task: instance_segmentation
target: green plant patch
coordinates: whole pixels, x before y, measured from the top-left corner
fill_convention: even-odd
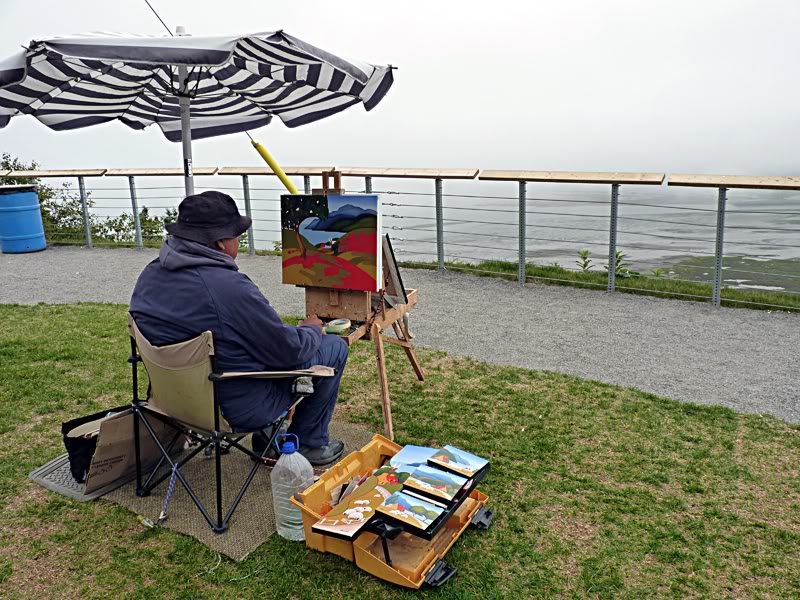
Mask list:
[[[667,269],[654,269],[649,273],[634,273],[625,265],[624,276],[617,275],[615,282],[616,292],[700,302],[710,302],[713,290],[712,285],[698,281],[680,281],[690,272],[697,278],[697,271],[689,265],[670,267],[679,279],[669,278]],[[605,272],[567,269],[559,265],[539,265],[528,263],[526,267],[526,281],[532,283],[566,286],[603,291],[607,290],[608,276]],[[721,304],[727,307],[766,310],[800,311],[800,295],[786,292],[728,287],[721,289]],[[485,260],[473,264],[460,261],[448,261],[445,265],[446,269],[486,277],[493,277],[516,281],[518,277],[518,263],[498,260]],[[437,263],[407,261],[399,264],[404,267],[436,270]],[[797,261],[783,261],[782,269],[798,269]],[[749,269],[760,268],[766,269],[770,266],[761,267],[762,263],[750,260],[746,265]],[[578,263],[589,258],[579,256]],[[781,279],[785,287],[787,279]],[[735,268],[735,263],[731,263],[731,269]],[[777,274],[772,277],[777,281]],[[729,277],[727,269],[725,277]]]

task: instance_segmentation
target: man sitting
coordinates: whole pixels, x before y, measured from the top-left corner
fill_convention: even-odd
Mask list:
[[[336,403],[340,381],[348,356],[347,345],[340,337],[323,334],[321,321],[312,314],[296,327],[284,324],[255,284],[238,270],[236,262],[240,236],[251,226],[251,219],[240,215],[233,198],[220,192],[210,191],[186,197],[180,204],[177,222],[165,226],[171,236],[163,245],[159,254],[140,274],[131,298],[130,311],[144,336],[157,347],[192,339],[207,329],[213,333],[217,368],[222,371],[254,371],[302,369],[316,364],[336,368],[336,377],[314,380],[314,392],[296,407],[289,431],[299,436],[301,453],[314,465],[328,464],[338,459],[344,451],[344,442],[329,439],[328,428]],[[222,414],[235,431],[251,431],[265,428],[290,406],[292,398],[291,382],[287,380],[255,379],[221,381],[217,387]],[[266,445],[263,436],[254,436],[253,445],[258,452]]]

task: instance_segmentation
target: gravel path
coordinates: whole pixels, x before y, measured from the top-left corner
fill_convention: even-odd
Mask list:
[[[727,406],[741,412],[770,414],[792,422],[800,422],[800,315],[738,309],[714,309],[711,305],[551,286],[531,285],[521,289],[516,283],[455,273],[438,274],[432,271],[406,270],[403,275],[406,286],[419,288],[421,300],[410,321],[418,344],[499,364],[558,371],[637,388],[680,400]],[[42,253],[0,256],[0,303],[51,303],[102,302],[127,303],[138,272],[157,255],[155,250],[107,250],[53,247]],[[281,284],[278,257],[239,257],[240,268],[256,282],[276,309],[283,314],[300,314],[304,311],[302,290]]]

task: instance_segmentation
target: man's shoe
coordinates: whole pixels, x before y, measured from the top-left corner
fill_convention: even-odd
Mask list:
[[[322,466],[327,465],[336,461],[341,457],[344,451],[344,442],[339,440],[331,440],[327,445],[317,448],[311,448],[301,444],[299,451],[313,466]]]
[[[269,426],[262,431],[265,433],[257,432],[252,435],[252,448],[255,453],[260,455],[264,450],[274,430],[274,426]],[[266,453],[265,458],[276,460],[280,456],[274,444]],[[288,425],[285,421],[280,432],[285,433],[288,428]]]

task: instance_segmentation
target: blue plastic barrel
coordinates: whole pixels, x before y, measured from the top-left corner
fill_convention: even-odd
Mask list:
[[[0,186],[0,253],[24,253],[44,250],[47,246],[45,238],[38,196],[35,185],[12,185],[8,186]]]

